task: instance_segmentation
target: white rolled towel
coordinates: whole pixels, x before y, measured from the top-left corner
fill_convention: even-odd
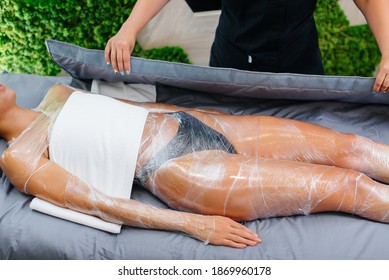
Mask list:
[[[116,234],[119,234],[121,230],[121,225],[108,222],[104,221],[99,218],[78,212],[65,208],[60,207],[48,202],[35,197],[30,204],[30,208],[37,211],[53,216],[84,225],[101,230]]]

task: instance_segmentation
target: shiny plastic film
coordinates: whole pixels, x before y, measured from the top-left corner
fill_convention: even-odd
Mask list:
[[[378,212],[375,208],[378,204],[387,205],[389,196],[387,186],[371,179],[367,176],[388,183],[388,166],[389,150],[387,145],[379,144],[368,139],[353,135],[339,133],[325,128],[285,119],[252,116],[228,117],[216,114],[204,116],[200,113],[192,113],[199,118],[191,121],[195,123],[201,118],[230,139],[221,139],[220,135],[208,127],[202,136],[201,127],[205,124],[191,124],[193,130],[183,123],[188,121],[186,116],[182,114],[169,115],[162,123],[156,121],[155,131],[143,141],[151,143],[149,149],[140,154],[140,162],[145,153],[151,160],[139,167],[137,174],[140,181],[144,186],[174,209],[226,216],[241,221],[278,216],[303,215],[321,211],[341,211],[367,217]],[[167,143],[165,132],[170,130],[172,119],[180,124],[174,137]],[[386,222],[387,206],[380,215],[374,218]],[[185,132],[180,132],[180,126]],[[148,121],[152,122],[153,116]]]
[[[2,155],[3,157],[7,155],[16,159],[20,158],[21,161],[26,164],[23,167],[23,172],[19,173],[24,180],[24,184],[17,183],[14,185],[23,185],[21,191],[27,194],[29,194],[27,186],[30,179],[38,172],[44,170],[47,164],[50,164],[50,162],[40,165],[41,156],[48,151],[49,145],[49,141],[48,137],[50,128],[57,116],[64,103],[59,100],[51,100],[48,105],[46,98],[35,110],[41,113],[16,139],[12,139],[9,143],[9,147],[6,152]],[[11,182],[17,182],[22,178],[9,178]]]
[[[389,166],[389,146],[353,134],[344,134],[322,127],[293,120],[262,116],[231,116],[220,113],[186,109],[168,105],[131,103],[127,109],[137,106],[148,110],[141,132],[134,170],[126,170],[120,165],[104,160],[104,164],[113,166],[113,171],[102,174],[110,180],[123,173],[133,172],[133,182],[126,182],[130,191],[133,183],[146,189],[166,203],[172,209],[162,209],[131,199],[129,195],[120,197],[106,193],[98,181],[92,184],[66,169],[53,174],[61,174],[57,181],[64,184],[63,190],[53,202],[59,205],[113,223],[145,228],[181,231],[207,243],[240,247],[236,244],[254,245],[259,242],[258,236],[238,222],[278,216],[305,215],[312,213],[328,211],[339,211],[357,215],[380,222],[389,222]],[[67,101],[55,99],[55,95],[45,99],[37,110],[41,115],[16,139],[11,142],[6,156],[23,157],[23,171],[9,180],[16,182],[24,193],[38,195],[30,188],[32,179],[47,189],[45,180],[59,164],[51,161],[50,142],[51,133],[60,113]],[[86,155],[93,159],[100,150],[95,150]],[[106,105],[97,110],[109,113],[110,107]],[[41,160],[45,154],[49,161]],[[86,146],[76,147],[87,151]],[[126,151],[119,151],[125,157]],[[98,143],[101,139],[92,139]]]
[[[197,217],[187,213],[173,212],[142,203],[135,200],[111,197],[108,196],[95,189],[91,188],[78,178],[73,175],[67,184],[65,196],[65,205],[69,208],[84,213],[96,216],[106,221],[117,224],[124,224],[137,227],[156,229],[171,229],[172,227],[188,233],[208,244],[209,240],[209,236],[213,234],[215,226],[215,217],[208,217],[206,224],[201,216]]]

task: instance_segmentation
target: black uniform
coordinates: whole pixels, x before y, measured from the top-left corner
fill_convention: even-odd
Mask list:
[[[279,72],[313,74],[324,74],[315,23],[313,16],[317,0],[222,0],[222,11],[211,52],[210,66],[217,67],[224,67],[263,72]]]

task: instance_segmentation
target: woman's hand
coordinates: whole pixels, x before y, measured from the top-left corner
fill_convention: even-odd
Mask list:
[[[380,64],[378,68],[378,72],[377,74],[375,83],[373,88],[373,92],[389,92],[389,55],[385,56],[382,56],[382,58]]]
[[[135,45],[136,40],[136,36],[129,32],[124,24],[116,35],[109,39],[106,46],[105,51],[105,59],[107,64],[111,64],[115,72],[116,73],[120,72],[121,75],[130,74],[131,68],[130,61],[130,57]]]
[[[255,232],[229,218],[221,216],[201,216],[195,215],[191,217],[187,232],[198,239],[210,244],[227,246],[235,248],[244,248],[248,246],[254,246],[262,242],[261,240]]]

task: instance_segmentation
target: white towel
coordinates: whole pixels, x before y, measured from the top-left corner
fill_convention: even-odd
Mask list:
[[[59,114],[50,132],[50,159],[58,164],[85,182],[90,186],[97,189],[108,196],[124,198],[130,198],[139,147],[144,126],[148,113],[146,109],[128,104],[100,95],[74,92],[69,98]],[[96,218],[52,205],[47,202],[42,204],[40,200],[35,200],[30,207],[42,212],[79,223],[105,230],[105,226],[97,225]],[[113,232],[118,232],[115,228]]]
[[[121,82],[113,83],[95,79],[92,81],[91,92],[111,97],[116,98],[138,102],[155,102],[157,95],[156,86],[148,84],[129,84]]]
[[[84,225],[105,231],[116,234],[120,233],[121,229],[121,225],[116,224],[107,222],[100,219],[96,217],[88,215],[68,209],[60,207],[41,199],[35,197],[30,204],[30,208],[37,211],[53,216]]]

